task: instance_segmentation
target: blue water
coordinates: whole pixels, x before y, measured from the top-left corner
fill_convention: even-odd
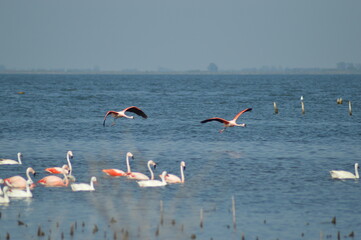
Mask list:
[[[23,152],[23,166],[0,166],[0,179],[16,175],[25,175],[25,169],[31,165],[37,172],[36,181],[46,176],[45,168],[66,164],[66,151],[73,150],[73,173],[78,182],[89,182],[91,175],[98,178],[95,192],[73,193],[70,188],[34,188],[32,200],[14,200],[8,205],[0,206],[0,239],[5,239],[8,233],[12,239],[37,239],[38,227],[45,233],[43,239],[114,239],[208,239],[240,239],[243,234],[246,239],[304,239],[337,238],[338,231],[343,239],[353,231],[357,240],[361,235],[361,186],[358,180],[339,181],[330,179],[329,170],[336,169],[354,171],[353,163],[360,161],[361,151],[361,75],[40,75],[0,75],[0,157],[16,159],[17,152]],[[146,162],[151,159],[158,163],[157,176],[164,170],[179,175],[179,162],[186,161],[186,182],[182,185],[169,185],[162,188],[140,189],[135,182],[122,178],[107,178],[101,170],[107,168],[125,169],[125,155],[129,150],[136,158],[131,162],[132,170],[147,173]],[[110,118],[104,128],[102,124],[104,115],[109,110],[119,110],[132,105],[139,106],[150,118],[120,119],[112,127]],[[220,134],[221,124],[214,122],[200,124],[201,120],[213,117],[232,119],[237,112],[249,107],[254,109],[242,115],[238,122],[246,122],[247,128],[234,127]],[[232,223],[232,195],[235,199],[236,227]],[[305,114],[301,113],[300,96],[304,96]],[[348,113],[348,100],[352,100],[353,114]],[[280,114],[274,114],[273,102],[277,102]],[[335,100],[341,96],[345,104],[337,105]],[[203,227],[200,227],[200,214],[203,209]],[[336,224],[330,223],[334,216],[337,220]],[[18,225],[19,220],[27,225]],[[71,226],[76,230],[71,235]],[[163,203],[163,213],[159,210]]]

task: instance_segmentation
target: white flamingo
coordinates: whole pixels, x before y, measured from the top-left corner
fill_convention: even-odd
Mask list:
[[[186,167],[185,163],[183,160],[180,164],[180,171],[181,177],[179,177],[175,175],[171,174],[167,174],[165,177],[165,181],[168,183],[184,183],[185,180],[184,171]]]
[[[331,177],[334,179],[359,179],[358,167],[358,163],[355,163],[354,167],[355,169],[355,174],[352,173],[347,171],[339,170],[334,170],[330,171]]]
[[[18,160],[6,159],[1,158],[0,161],[0,165],[4,165],[17,164],[22,164],[22,163],[21,159],[22,155],[20,152],[16,155],[18,156]]]
[[[0,195],[0,204],[5,204],[10,202],[10,200],[7,194],[8,192],[8,186],[4,186],[2,192],[3,190],[3,194],[2,198]]]
[[[151,168],[151,164],[155,169],[156,167],[156,163],[154,161],[150,160],[149,160],[147,164],[149,170],[151,175],[151,178],[150,178],[146,175],[142,173],[138,172],[131,172],[127,174],[127,176],[129,179],[142,180],[153,180],[154,178],[154,174]]]
[[[126,115],[126,112],[131,112],[136,114],[146,119],[147,117],[147,115],[139,108],[135,106],[130,106],[132,107],[128,107],[118,112],[114,111],[108,111],[105,116],[103,122],[103,126],[105,126],[105,122],[107,117],[110,115],[114,117],[113,126],[115,123],[115,119],[120,118],[126,118],[133,119],[134,117],[135,116],[130,116]]]
[[[222,118],[216,117],[208,119],[201,121],[201,123],[204,123],[212,121],[216,121],[220,122],[224,124],[224,128],[219,131],[221,133],[228,127],[232,127],[237,126],[246,127],[246,125],[245,123],[237,124],[236,122],[239,117],[244,113],[253,109],[251,108],[247,108],[238,113],[232,120],[226,120]]]
[[[103,169],[102,171],[108,175],[109,176],[117,177],[122,176],[127,176],[127,174],[131,172],[129,160],[129,157],[134,158],[133,154],[131,152],[127,152],[126,157],[127,172],[122,171],[124,170],[116,169]]]
[[[161,181],[157,180],[147,180],[139,181],[137,182],[140,187],[159,187],[167,185],[167,182],[165,181],[165,177],[167,174],[166,170],[165,172],[164,170],[161,176]]]
[[[30,185],[34,182],[30,179],[28,179],[26,185],[26,190],[18,189],[9,189],[9,191],[7,193],[9,197],[16,198],[30,198],[34,196],[30,190]]]
[[[72,183],[71,185],[72,191],[95,191],[94,184],[97,180],[95,176],[93,176],[90,181],[90,184],[84,183]]]

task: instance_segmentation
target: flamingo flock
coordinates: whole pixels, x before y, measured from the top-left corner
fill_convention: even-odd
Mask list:
[[[36,173],[32,167],[28,167],[25,173],[26,179],[19,175],[14,176],[3,179],[0,179],[0,185],[4,185],[3,189],[0,186],[0,204],[5,203],[9,203],[11,198],[29,198],[33,197],[32,191],[36,185],[47,187],[69,187],[74,191],[95,191],[94,183],[97,183],[97,178],[92,176],[89,183],[77,183],[76,178],[72,175],[73,171],[71,163],[73,156],[73,151],[68,151],[66,155],[67,163],[62,165],[62,167],[53,167],[45,168],[44,171],[51,174],[39,180],[35,184],[32,179],[30,173],[34,177]],[[153,160],[148,160],[147,165],[150,176],[143,173],[131,171],[130,163],[130,159],[134,160],[134,156],[131,152],[127,152],[126,157],[126,171],[117,168],[103,169],[102,171],[105,175],[113,178],[122,177],[129,179],[136,180],[139,187],[162,187],[170,184],[185,183],[185,177],[184,173],[186,166],[184,161],[180,161],[180,175],[178,176],[164,171],[159,176],[160,180],[155,179],[153,170],[158,166]],[[133,119],[135,118],[127,113],[133,113],[145,119],[149,118],[143,110],[135,106],[131,106],[119,111],[107,111],[103,120],[103,127],[109,115],[113,117],[113,121],[112,126],[115,125],[115,119],[122,118]],[[223,123],[223,128],[218,132],[223,133],[227,128],[237,126],[246,127],[246,123],[239,123],[236,122],[241,115],[252,110],[252,108],[247,108],[237,113],[233,120],[227,120],[217,117],[206,119],[200,122],[201,124],[213,121]],[[330,171],[331,177],[335,179],[359,179],[358,168],[357,162],[355,165],[355,174],[349,172],[337,170]],[[18,160],[6,159],[0,158],[0,165],[22,165],[22,152],[17,154]],[[62,175],[61,177],[56,175]]]

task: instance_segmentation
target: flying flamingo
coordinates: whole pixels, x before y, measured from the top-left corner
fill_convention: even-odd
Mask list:
[[[33,182],[30,178],[28,181],[27,179],[26,189],[25,191],[20,189],[10,189],[7,193],[7,194],[9,197],[22,198],[30,198],[34,196],[30,190],[30,186],[34,183]]]
[[[22,164],[22,163],[21,159],[22,155],[20,152],[16,155],[18,156],[18,160],[6,159],[1,158],[0,161],[0,165],[4,165],[17,164]]]
[[[27,180],[26,179],[20,176],[15,176],[8,178],[4,179],[5,184],[10,187],[13,188],[26,188],[26,181],[30,179],[31,181],[31,178],[29,174],[32,173],[34,176],[36,172],[35,172],[34,168],[28,167],[26,171]],[[31,185],[31,188],[35,187],[33,186],[35,185]]]
[[[130,116],[126,115],[126,112],[131,112],[136,114],[146,119],[147,117],[147,115],[139,108],[135,106],[130,106],[132,107],[125,108],[125,109],[118,112],[114,111],[108,111],[104,117],[103,126],[105,126],[105,122],[108,115],[110,115],[115,118],[114,119],[112,126],[113,125],[115,124],[115,119],[124,117],[126,118],[133,119],[134,117],[135,116]]]
[[[0,197],[0,204],[6,204],[10,202],[10,200],[7,194],[8,192],[8,188],[9,188],[8,186],[4,186],[2,191],[3,191],[4,196],[2,197]]]
[[[84,183],[73,183],[70,185],[72,189],[72,191],[95,191],[94,184],[97,180],[95,176],[93,176],[90,181],[90,184]]]
[[[166,170],[165,172],[164,170],[161,176],[160,176],[162,181],[156,180],[147,180],[139,181],[137,182],[140,187],[158,187],[167,185],[167,182],[165,181],[165,177],[167,174]]]
[[[184,175],[184,171],[186,167],[185,163],[183,160],[180,164],[180,168],[181,178],[175,175],[171,174],[167,174],[165,177],[165,181],[168,183],[184,183],[185,178]]]
[[[347,171],[339,170],[334,170],[330,171],[331,177],[335,179],[357,179],[359,178],[358,167],[358,163],[355,163],[354,168],[355,166],[355,174],[352,173]]]
[[[204,123],[212,121],[216,121],[220,122],[224,124],[224,128],[220,130],[220,134],[221,133],[228,127],[232,127],[237,126],[246,127],[246,125],[245,123],[239,124],[236,123],[237,119],[244,113],[253,109],[251,108],[247,108],[238,113],[233,119],[229,121],[222,118],[215,117],[213,118],[207,119],[200,122],[203,123]]]
[[[150,160],[149,160],[147,164],[149,170],[151,174],[151,178],[150,178],[144,174],[139,172],[131,172],[127,174],[127,176],[129,179],[142,180],[154,180],[154,174],[152,170],[150,165],[152,165],[155,169],[156,167],[156,163],[154,161]]]
[[[44,186],[49,187],[67,187],[69,183],[69,180],[67,175],[66,174],[64,170],[63,172],[64,177],[63,179],[57,176],[52,175],[48,176],[47,176],[43,178],[36,183],[38,183]]]
[[[102,171],[108,175],[109,176],[119,177],[120,176],[126,176],[128,175],[126,174],[131,172],[129,161],[129,157],[134,158],[133,154],[131,152],[127,152],[126,156],[127,172],[121,171],[123,170],[115,169],[103,169]]]

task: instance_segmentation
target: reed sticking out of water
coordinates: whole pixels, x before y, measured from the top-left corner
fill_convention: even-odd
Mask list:
[[[234,196],[232,196],[232,209],[233,223],[233,227],[235,231],[236,228],[236,216],[235,201]]]
[[[350,100],[349,102],[349,114],[351,117],[352,113],[352,104]]]
[[[274,110],[275,114],[278,114],[278,108],[276,102],[273,103],[274,107]]]
[[[160,200],[160,224],[163,225],[163,202],[164,201]]]

